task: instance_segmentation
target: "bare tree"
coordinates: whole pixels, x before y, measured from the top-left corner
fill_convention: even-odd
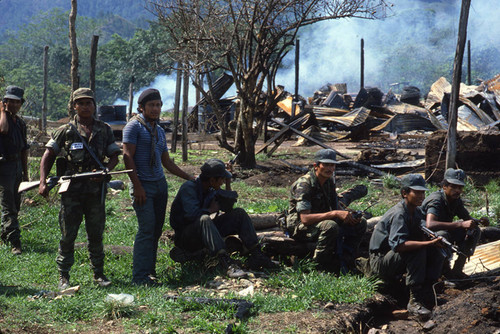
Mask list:
[[[221,111],[212,94],[210,80],[206,88],[197,87],[215,112],[221,132],[219,139],[221,146],[233,152],[241,151],[239,162],[244,166],[249,168],[256,166],[255,153],[255,143],[263,128],[264,122],[276,105],[275,79],[276,73],[284,57],[292,48],[298,32],[300,28],[317,22],[340,18],[354,17],[372,19],[383,17],[388,4],[383,0],[354,0],[348,1],[332,0],[205,0],[148,0],[149,8],[166,28],[175,44],[167,51],[174,60],[182,59],[189,64],[192,77],[197,73],[208,73],[216,70],[228,72],[233,76],[240,103],[238,112],[234,147],[227,142],[227,128]]]

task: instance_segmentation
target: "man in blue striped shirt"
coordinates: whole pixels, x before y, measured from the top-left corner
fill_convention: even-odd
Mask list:
[[[147,89],[140,96],[138,100],[138,108],[139,114],[129,121],[123,131],[123,157],[126,168],[134,170],[128,174],[131,181],[130,192],[138,222],[138,231],[135,238],[133,256],[133,282],[142,285],[157,285],[156,276],[156,262],[158,243],[164,224],[168,192],[167,183],[164,175],[163,166],[172,174],[188,180],[194,179],[194,177],[180,169],[169,156],[165,133],[158,123],[161,111],[162,103],[159,91],[155,89]]]

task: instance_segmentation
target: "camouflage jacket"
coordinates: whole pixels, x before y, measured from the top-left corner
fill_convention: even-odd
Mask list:
[[[99,165],[84,146],[80,137],[81,136],[99,160],[103,163],[104,159],[120,152],[120,149],[115,142],[115,138],[109,125],[99,120],[95,120],[92,128],[92,132],[89,138],[81,128],[76,117],[70,122],[74,127],[69,124],[61,125],[52,135],[52,137],[46,145],[47,148],[53,149],[56,155],[62,153],[67,162],[66,175],[91,171],[95,169],[99,169]],[[80,136],[76,133],[75,128],[78,129]]]
[[[286,222],[287,230],[293,230],[296,225],[300,224],[300,219],[298,213],[308,210],[312,213],[321,213],[333,210],[338,210],[338,198],[333,179],[327,180],[323,186],[320,185],[313,168],[309,173],[301,177],[292,185],[290,195],[289,210]]]

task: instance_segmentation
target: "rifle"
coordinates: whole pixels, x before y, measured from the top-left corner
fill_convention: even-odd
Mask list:
[[[238,151],[235,156],[234,158],[229,161],[229,164],[234,165],[234,164],[237,160],[241,153],[241,151]]]
[[[462,255],[466,257],[468,257],[467,255],[460,251],[458,247],[450,242],[445,238],[442,236],[437,235],[437,233],[431,230],[425,226],[424,225],[420,225],[421,230],[429,237],[433,239],[440,237],[443,244],[452,249],[452,251],[458,254],[458,255]]]
[[[109,172],[105,170],[102,170],[94,172],[87,172],[78,174],[59,176],[52,176],[47,179],[47,184],[49,191],[58,184],[62,185],[58,193],[62,193],[67,191],[71,180],[77,180],[93,178],[98,177],[104,177],[113,175],[118,174],[127,173],[133,171],[132,169],[119,171]],[[21,183],[18,189],[19,193],[33,189],[39,187],[40,181],[35,181],[21,182]]]

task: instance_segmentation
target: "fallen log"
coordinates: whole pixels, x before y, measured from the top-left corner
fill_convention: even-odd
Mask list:
[[[279,226],[278,225],[278,219],[281,213],[277,212],[273,212],[271,213],[255,214],[251,214],[249,215],[256,230],[261,230]]]

